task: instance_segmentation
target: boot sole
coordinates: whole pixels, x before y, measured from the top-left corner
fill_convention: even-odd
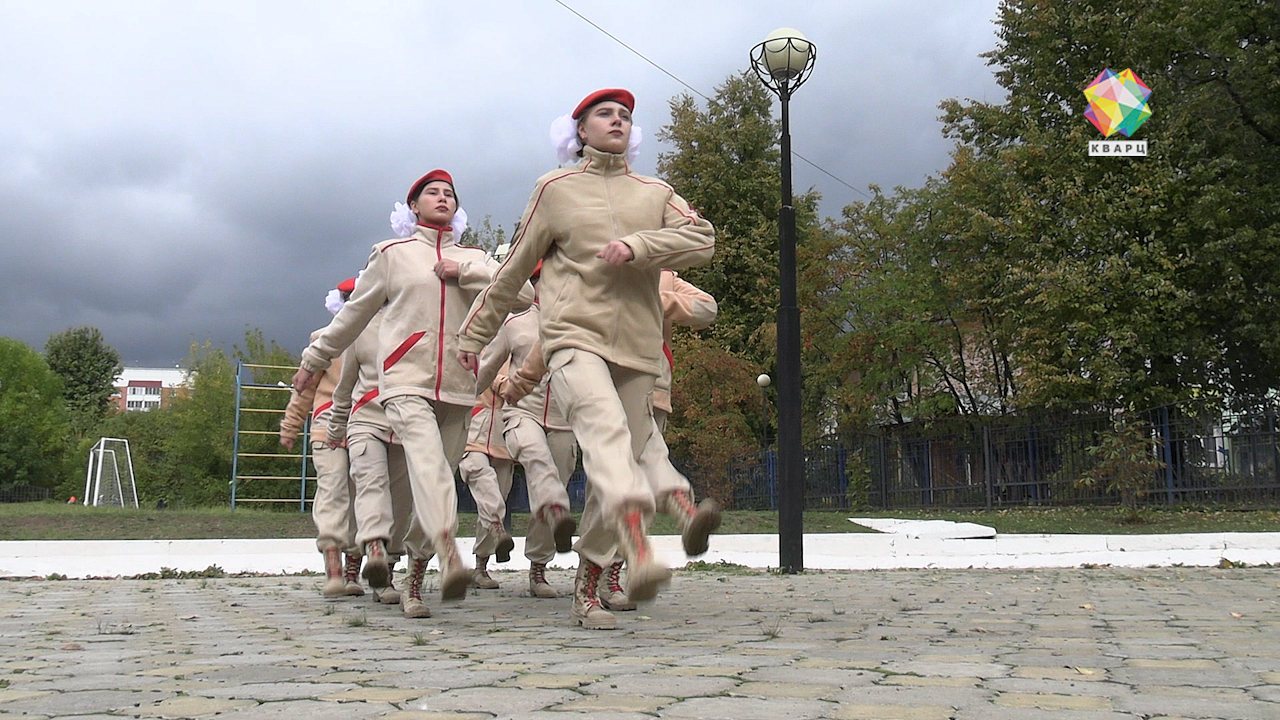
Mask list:
[[[362,574],[363,576],[372,587],[381,589],[389,586],[389,566],[385,557],[379,558],[375,558],[371,557],[366,560]]]
[[[720,527],[722,520],[721,512],[718,507],[710,507],[704,511],[701,507],[691,520],[683,539],[683,544],[686,555],[695,557],[706,553],[709,547],[709,536]]]
[[[443,600],[448,601],[459,600],[465,597],[468,588],[471,583],[471,574],[464,569],[441,577],[441,595]]]
[[[636,602],[651,600],[656,597],[661,586],[669,583],[671,576],[670,569],[653,562],[638,566],[631,566],[628,572],[628,585],[625,592],[631,601]]]
[[[506,537],[499,541],[495,549],[495,558],[496,562],[501,563],[509,562],[511,558],[511,553],[514,548],[514,540],[509,536]]]
[[[555,548],[558,553],[567,553],[572,551],[573,536],[577,529],[576,522],[571,516],[566,516],[559,521],[552,529],[555,543]]]

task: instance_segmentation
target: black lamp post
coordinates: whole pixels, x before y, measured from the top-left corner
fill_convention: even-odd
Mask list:
[[[761,417],[762,425],[762,442],[761,446],[762,458],[762,462],[765,461],[765,454],[768,450],[767,429],[767,407],[768,403],[767,396],[767,390],[772,381],[768,374],[761,374],[757,377],[756,381],[762,392],[762,413]]]
[[[803,570],[803,511],[805,486],[801,426],[801,387],[800,316],[797,304],[796,255],[796,231],[791,178],[791,149],[789,129],[789,101],[792,93],[802,85],[812,72],[817,49],[800,32],[790,28],[779,28],[753,49],[751,53],[752,68],[765,86],[780,97],[781,103],[781,166],[782,204],[779,216],[780,305],[777,313],[778,459],[779,561],[781,571],[792,574]]]

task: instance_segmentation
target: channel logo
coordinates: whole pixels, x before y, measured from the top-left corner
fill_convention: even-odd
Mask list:
[[[1083,92],[1089,104],[1084,116],[1108,139],[1118,133],[1129,139],[1151,117],[1152,112],[1148,105],[1152,90],[1129,68],[1118,74],[1105,68]],[[1147,156],[1147,141],[1104,141],[1089,141],[1089,156]]]

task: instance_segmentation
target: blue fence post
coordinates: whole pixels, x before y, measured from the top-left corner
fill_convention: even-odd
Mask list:
[[[236,383],[235,414],[233,437],[233,451],[230,507],[233,512],[236,508],[236,499],[238,487],[238,464],[240,440],[240,418],[242,387],[243,360],[237,360]]]
[[[307,461],[310,449],[310,431],[313,417],[308,417],[308,419],[304,424],[301,451],[301,472],[300,503],[299,512],[306,512]]]
[[[777,510],[776,456],[772,450],[766,450],[765,455],[766,485],[769,501],[769,510]]]

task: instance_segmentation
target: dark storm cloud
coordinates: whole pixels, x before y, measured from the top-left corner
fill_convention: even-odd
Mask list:
[[[416,177],[435,166],[451,169],[474,226],[487,215],[509,230],[523,208],[534,180],[554,164],[546,139],[548,123],[598,86],[625,86],[637,94],[636,121],[647,133],[638,170],[652,173],[660,148],[653,136],[668,118],[667,101],[688,90],[551,1],[515,3],[481,0],[469,3],[48,2],[0,4],[0,261],[6,276],[0,287],[0,332],[40,347],[51,333],[76,325],[96,325],[130,364],[169,365],[183,359],[191,341],[237,342],[248,325],[295,349],[328,318],[321,301],[330,286],[360,270],[372,244],[389,236],[388,214]],[[998,91],[977,54],[994,46],[995,0],[960,3],[911,2],[807,3],[781,8],[762,2],[590,4],[568,3],[704,93],[746,67],[747,51],[775,27],[787,24],[804,30],[820,49],[817,71],[792,104],[794,148],[858,188],[917,184],[946,166],[949,143],[940,137],[936,105],[943,97],[995,97]],[[797,161],[796,188],[818,188],[828,215],[863,196]]]

